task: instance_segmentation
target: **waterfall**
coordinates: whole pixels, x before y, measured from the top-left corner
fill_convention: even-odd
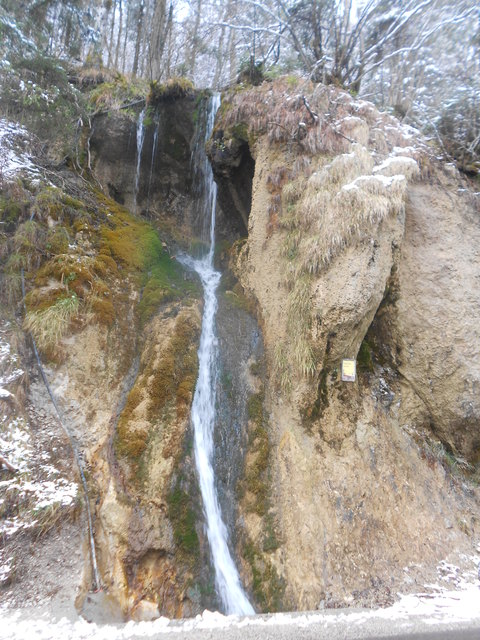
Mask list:
[[[157,149],[159,132],[160,124],[160,115],[158,111],[155,111],[154,121],[155,125],[154,133],[153,138],[152,151],[149,175],[147,197],[147,214],[149,213],[150,203],[150,196],[151,184],[156,153]]]
[[[216,290],[222,275],[214,269],[213,261],[214,253],[216,188],[211,168],[205,153],[205,141],[211,136],[215,115],[220,103],[219,96],[213,96],[209,102],[204,135],[201,146],[196,140],[193,152],[194,160],[200,160],[200,165],[195,166],[197,178],[201,174],[203,183],[200,189],[203,201],[200,209],[207,212],[209,249],[207,254],[198,259],[187,256],[181,259],[185,264],[196,271],[201,280],[204,293],[204,305],[200,343],[198,354],[199,364],[199,372],[192,407],[192,421],[194,432],[194,446],[196,466],[203,503],[208,538],[214,570],[217,590],[227,614],[254,615],[254,610],[241,585],[239,575],[228,546],[228,532],[223,521],[216,489],[213,465],[213,433],[215,422],[215,393],[217,374],[217,340],[215,332],[215,319],[217,308]]]
[[[205,151],[205,144],[212,132],[216,112],[219,106],[219,98],[213,97],[208,103],[205,111],[201,106],[194,137],[190,162],[190,167],[192,178],[192,190],[194,198],[194,226],[198,236],[212,248],[214,241],[214,222],[211,218],[212,210],[215,205],[216,191],[216,184],[213,179],[212,169]]]
[[[145,132],[144,125],[144,119],[146,111],[145,107],[141,112],[137,123],[136,136],[136,168],[134,188],[134,207],[135,213],[137,208],[137,198],[139,186],[141,158],[143,146]]]

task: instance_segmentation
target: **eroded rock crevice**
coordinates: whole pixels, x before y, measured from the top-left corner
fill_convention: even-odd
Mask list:
[[[220,237],[224,235],[233,239],[244,237],[248,234],[249,218],[252,201],[252,187],[255,170],[255,163],[248,140],[243,139],[234,133],[226,136],[225,131],[216,128],[208,145],[208,151],[218,188],[218,201],[221,213],[219,228]]]

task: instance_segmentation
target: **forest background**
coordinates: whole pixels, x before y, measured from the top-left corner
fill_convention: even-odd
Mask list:
[[[480,8],[475,0],[295,0],[47,0],[0,0],[0,79],[3,85],[3,113],[8,116],[8,106],[28,97],[29,74],[48,73],[49,63],[62,66],[71,81],[89,81],[94,70],[104,79],[120,79],[133,84],[137,80],[162,83],[173,77],[189,78],[197,87],[219,89],[239,81],[256,84],[283,74],[299,75],[317,82],[332,83],[344,87],[421,130],[437,142],[444,157],[456,160],[461,169],[474,176],[480,174]]]

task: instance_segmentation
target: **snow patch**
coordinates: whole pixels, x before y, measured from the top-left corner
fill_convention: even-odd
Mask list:
[[[64,618],[57,620],[38,617],[27,619],[19,612],[0,612],[0,639],[11,640],[35,637],[56,640],[71,638],[79,640],[126,640],[130,638],[145,638],[168,634],[176,634],[201,630],[221,630],[233,628],[257,627],[260,636],[262,627],[284,627],[307,628],[315,624],[323,630],[334,627],[353,629],[359,635],[363,635],[362,626],[369,625],[369,630],[377,621],[383,628],[386,622],[391,623],[391,630],[421,624],[425,628],[479,621],[480,581],[475,577],[480,556],[463,557],[470,567],[462,572],[459,568],[446,562],[441,562],[438,567],[439,580],[445,582],[446,586],[432,585],[430,591],[412,595],[404,595],[392,606],[384,609],[353,611],[344,610],[336,614],[331,611],[299,614],[279,613],[270,615],[241,617],[236,615],[225,616],[218,612],[205,611],[191,620],[176,621],[161,617],[151,622],[129,622],[123,625],[98,625],[81,619],[72,622]],[[458,590],[450,589],[453,582]]]
[[[22,171],[35,175],[39,174],[38,169],[32,162],[22,148],[29,139],[29,135],[26,129],[17,124],[0,118],[0,177],[12,178],[18,173]]]
[[[419,168],[417,162],[409,156],[397,155],[388,158],[373,169],[373,174],[378,176],[380,175],[389,176],[389,177],[403,174],[408,180],[419,174]]]
[[[53,431],[46,434],[49,440],[47,448],[34,438],[29,424],[23,417],[5,414],[0,416],[0,452],[11,465],[16,468],[16,473],[3,475],[0,481],[0,511],[7,513],[7,518],[0,518],[0,536],[8,538],[20,531],[34,527],[49,511],[47,510],[74,506],[77,498],[78,485],[65,477],[56,467],[52,454],[57,450]],[[12,350],[7,338],[9,328],[7,323],[0,331],[0,368],[6,373],[0,377],[0,384],[4,385],[13,382],[23,375],[23,371],[19,366],[18,356]],[[0,399],[7,399],[14,394],[0,386]]]
[[[357,177],[354,181],[342,186],[341,191],[349,191],[361,189],[367,187],[372,187],[377,188],[379,187],[387,189],[391,187],[395,184],[399,184],[405,181],[405,175],[397,175],[387,176],[380,174],[374,175],[365,175]]]

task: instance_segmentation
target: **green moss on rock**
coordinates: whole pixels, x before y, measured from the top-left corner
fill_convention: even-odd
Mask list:
[[[178,417],[183,417],[190,405],[198,369],[197,347],[198,327],[183,316],[179,316],[175,324],[174,332],[155,367],[146,372],[146,376],[150,379],[149,388],[150,403],[149,408],[149,419],[153,421],[159,416],[168,402],[174,400]]]
[[[366,339],[364,339],[361,344],[357,357],[357,365],[359,370],[365,372],[372,372],[373,370],[372,350],[370,345]]]
[[[193,502],[189,495],[181,488],[179,480],[167,496],[168,516],[173,528],[174,539],[183,561],[193,566],[198,561],[199,553],[199,541],[195,526],[196,518],[193,508]]]
[[[282,611],[285,591],[285,581],[278,574],[270,558],[269,558],[250,541],[245,544],[243,554],[251,569],[252,573],[252,589],[255,600],[263,612],[268,612],[270,613]]]
[[[189,279],[181,264],[167,253],[163,246],[157,231],[146,222],[133,216],[122,206],[102,194],[99,196],[109,214],[107,223],[101,229],[100,259],[106,263],[108,258],[124,269],[130,271],[142,289],[142,296],[138,309],[141,325],[149,320],[163,303],[190,296],[197,296],[199,292],[198,285]]]

